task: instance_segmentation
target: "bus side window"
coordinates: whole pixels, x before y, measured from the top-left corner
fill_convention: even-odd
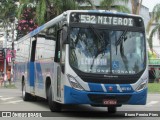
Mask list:
[[[37,43],[36,38],[32,38],[36,40],[32,41],[31,54],[30,61],[33,62],[35,61],[35,57],[36,45],[36,41]]]
[[[60,62],[60,44],[61,34],[61,30],[58,30],[57,33],[56,46],[55,52],[55,56],[54,61],[56,62]]]

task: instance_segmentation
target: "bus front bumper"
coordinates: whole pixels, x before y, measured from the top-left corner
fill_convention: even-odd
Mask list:
[[[64,104],[86,104],[99,105],[103,105],[103,101],[107,99],[113,99],[117,101],[117,105],[129,104],[132,105],[145,105],[146,103],[147,93],[147,89],[145,89],[139,92],[127,93],[115,93],[99,92],[95,92],[83,91],[77,90],[67,86],[65,86],[64,89]]]

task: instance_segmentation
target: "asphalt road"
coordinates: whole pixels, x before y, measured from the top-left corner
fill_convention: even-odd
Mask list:
[[[34,113],[38,116],[50,116],[46,119],[50,119],[53,117],[57,117],[57,119],[56,120],[61,118],[61,120],[78,119],[87,119],[85,120],[92,119],[109,119],[115,117],[113,118],[124,119],[136,119],[138,118],[145,119],[145,115],[149,115],[157,116],[158,114],[158,117],[153,117],[153,119],[158,118],[160,118],[160,108],[160,94],[148,94],[147,103],[146,105],[125,105],[117,109],[118,112],[115,115],[107,113],[107,108],[103,107],[93,107],[89,105],[73,105],[63,106],[63,108],[62,112],[56,113],[51,113],[47,103],[48,102],[43,99],[40,99],[40,98],[35,102],[24,102],[22,99],[21,95],[21,91],[18,89],[4,89],[0,88],[0,114],[2,114],[2,112],[12,112],[12,116],[14,111],[15,113],[16,120],[17,120],[16,113],[20,113],[18,114],[23,117],[27,114],[27,117],[29,114],[31,118],[32,117],[29,112]],[[140,117],[141,114],[144,117]],[[151,117],[148,119],[152,119]],[[126,115],[126,117],[123,116]]]

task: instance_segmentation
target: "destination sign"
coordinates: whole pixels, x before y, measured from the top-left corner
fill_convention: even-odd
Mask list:
[[[94,24],[106,25],[121,26],[125,26],[134,27],[132,26],[142,27],[143,25],[143,20],[140,18],[136,17],[132,16],[134,17],[126,16],[118,15],[112,14],[114,15],[108,14],[92,14],[76,13],[72,13],[71,16],[71,22],[74,23],[79,23]]]
[[[89,15],[80,15],[80,22],[83,23],[87,23],[98,24],[113,25],[129,26],[133,26],[133,19],[132,18],[128,18],[116,17],[101,16]]]

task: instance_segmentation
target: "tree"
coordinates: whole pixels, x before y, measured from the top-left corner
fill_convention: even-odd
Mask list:
[[[56,16],[60,14],[64,11],[74,9],[80,9],[80,4],[85,3],[86,3],[90,4],[93,9],[96,9],[95,5],[93,4],[92,0],[19,0],[20,5],[18,9],[18,17],[19,19],[23,11],[26,7],[35,7],[36,11],[35,22],[39,25],[41,25],[48,21],[52,19]]]
[[[21,15],[24,9],[24,8],[28,7],[32,7],[31,6],[35,8],[36,12],[35,21],[36,23],[37,21],[38,25],[41,25],[50,20],[56,16],[62,13],[63,11],[71,9],[77,9],[78,7],[78,5],[76,1],[74,0],[20,0],[20,5],[18,11],[18,17],[19,19]]]
[[[15,3],[15,1],[11,0],[2,0],[1,2],[0,0],[0,4],[1,8],[0,6],[0,11],[2,11],[4,12],[1,12],[0,17],[2,26],[0,27],[2,27],[6,30],[9,26],[10,28],[11,23],[13,23],[15,19],[14,20],[17,6]]]
[[[148,41],[150,49],[152,50],[153,46],[153,42],[152,38],[153,40],[153,35],[158,31],[156,30],[160,30],[160,4],[156,4],[154,7],[152,12],[150,21],[148,22],[147,29],[148,34],[151,28],[151,26],[155,21],[156,25],[152,30],[150,33]]]
[[[36,5],[34,0],[19,0],[19,5],[17,11],[18,24],[17,29],[17,39],[21,38],[22,37],[28,33],[29,32],[35,29],[36,27],[37,29],[37,25],[35,19],[36,18],[35,15],[35,7]]]
[[[96,9],[94,5],[91,0],[40,0],[37,2],[36,13],[37,16],[36,17],[40,19],[37,19],[37,23],[40,25],[50,20],[56,16],[60,14],[64,11],[73,9],[77,9],[81,8],[78,6],[82,3],[88,3],[95,9]]]
[[[5,35],[8,35],[7,34],[10,29],[10,32],[12,32],[12,40],[14,40],[14,33],[15,27],[14,29],[15,24],[15,20],[16,14],[17,6],[16,2],[19,0],[1,0],[0,3],[0,11],[2,11],[0,15],[0,20],[1,24],[0,24],[3,29],[4,29]],[[8,36],[6,36],[5,37],[6,40],[5,41],[6,43],[7,37]]]
[[[76,1],[79,5],[85,3],[90,5],[92,10],[93,8],[94,10],[97,9],[92,0],[76,0]]]
[[[106,10],[117,10],[117,11],[130,13],[130,12],[129,8],[124,5],[119,5],[118,3],[117,5],[117,0],[102,0],[100,4],[101,8],[105,9]],[[125,3],[125,4],[128,3],[128,0],[119,0],[118,2]]]
[[[18,34],[17,36],[21,37],[26,34],[32,30],[33,30],[39,26],[40,26],[45,23],[52,19],[56,16],[62,13],[63,11],[71,9],[76,9],[78,8],[78,4],[74,1],[76,0],[19,0],[20,5],[19,6],[17,14],[19,21],[18,30]],[[30,12],[26,12],[29,10],[30,10]]]
[[[38,26],[34,21],[33,19],[35,15],[35,8],[30,7],[32,8],[27,7],[29,8],[24,9],[23,14],[22,13],[21,17],[18,22],[17,31],[18,31],[17,34],[18,32],[17,39],[25,35],[29,32],[37,28]]]
[[[37,19],[38,24],[40,25],[52,19],[63,12],[64,11],[74,9],[78,9],[78,4],[74,1],[76,0],[41,0],[37,2],[36,13],[37,16],[36,17],[40,19]]]
[[[1,0],[0,3],[0,7],[1,5],[0,10],[1,11],[0,18],[0,22],[2,26],[1,26],[4,30],[5,35],[4,36],[5,40],[4,41],[5,45],[4,48],[8,47],[6,46],[7,44],[7,36],[8,28],[11,28],[11,31],[13,31],[12,36],[12,40],[15,38],[13,38],[14,34],[14,28],[13,26],[15,25],[11,25],[15,23],[14,20],[15,22],[15,13],[17,6],[15,3],[15,0]],[[6,68],[6,60],[4,60],[4,81],[8,80],[7,79]],[[4,49],[4,54],[6,54],[6,49]],[[12,41],[12,45],[13,45],[14,41]]]
[[[136,14],[139,15],[140,14],[140,10],[143,0],[131,0],[132,8],[132,14]]]

